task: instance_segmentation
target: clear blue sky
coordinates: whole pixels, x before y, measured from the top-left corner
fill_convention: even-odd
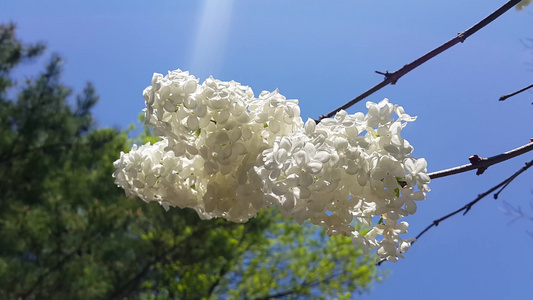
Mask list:
[[[299,99],[303,118],[316,118],[359,94],[383,79],[373,71],[395,70],[464,30],[503,4],[504,0],[467,1],[463,0],[433,1],[408,0],[366,1],[352,0],[322,1],[309,0],[301,1],[274,0],[262,1],[122,1],[12,1],[0,0],[0,22],[17,22],[19,36],[26,42],[45,41],[50,52],[58,52],[66,61],[64,82],[80,91],[87,79],[94,83],[102,99],[94,111],[100,127],[117,126],[123,128],[135,121],[144,106],[142,91],[151,81],[152,73],[176,69],[188,70],[203,80],[210,75],[223,80],[235,80],[253,88],[256,93],[277,88],[287,97]],[[376,102],[386,97],[420,118],[401,132],[415,148],[414,156],[427,158],[429,171],[435,171],[467,163],[470,155],[491,156],[525,144],[533,135],[533,93],[525,93],[500,103],[497,98],[533,83],[533,52],[520,42],[533,37],[533,7],[521,12],[512,10],[470,38],[402,78],[396,86],[388,86],[367,99]],[[397,264],[388,263],[381,267],[391,271],[386,281],[377,284],[363,299],[524,299],[533,296],[533,239],[525,231],[533,231],[533,223],[524,221],[508,224],[512,219],[501,212],[502,199],[528,211],[533,198],[533,169],[520,177],[495,201],[489,198],[478,204],[465,216],[456,216],[426,233]],[[434,180],[427,200],[419,204],[418,214],[408,219],[412,238],[434,220],[461,206],[514,172],[533,157],[531,153],[489,168],[481,177],[470,173]],[[365,110],[364,101],[348,110],[352,112]],[[39,70],[46,61],[38,60],[39,66]]]

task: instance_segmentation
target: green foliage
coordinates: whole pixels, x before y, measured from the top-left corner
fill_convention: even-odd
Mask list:
[[[324,232],[309,224],[302,226],[279,218],[274,223],[266,237],[267,244],[239,262],[232,275],[241,278],[240,282],[234,285],[235,289],[229,292],[230,298],[253,299],[259,299],[282,298],[286,299],[299,298],[313,298],[321,299],[338,298],[344,295],[349,299],[351,291],[364,291],[376,277],[376,272],[374,264],[374,257],[365,256],[360,249],[355,248],[351,243],[351,239],[343,236],[327,237]]]
[[[13,83],[8,76],[10,72],[15,66],[41,54],[44,50],[44,45],[40,44],[30,45],[24,45],[14,37],[15,26],[13,23],[8,25],[0,26],[0,93],[4,93],[8,87],[12,87]],[[4,94],[0,94],[0,99],[3,99]]]
[[[194,211],[175,209],[165,212],[160,206],[124,197],[124,192],[112,184],[113,163],[132,141],[128,140],[127,133],[108,129],[96,129],[90,111],[99,98],[89,82],[73,108],[66,103],[72,91],[60,83],[61,59],[53,55],[43,73],[17,87],[18,96],[13,101],[7,98],[9,88],[15,87],[15,81],[8,76],[13,67],[43,52],[42,45],[23,45],[15,38],[15,26],[9,25],[0,28],[0,299],[197,299],[240,298],[245,299],[350,297],[350,293],[365,291],[378,276],[371,257],[365,256],[344,237],[327,238],[313,227],[288,222],[273,211],[266,211],[244,225],[222,220],[200,220]],[[157,140],[148,129],[133,140],[137,143]]]

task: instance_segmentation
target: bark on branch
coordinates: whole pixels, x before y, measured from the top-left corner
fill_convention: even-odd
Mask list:
[[[479,194],[478,197],[461,208],[445,216],[435,220],[432,223],[416,236],[416,239],[418,239],[426,232],[433,227],[439,225],[439,223],[460,212],[464,211],[463,215],[469,212],[473,205],[474,205],[482,199],[495,191],[499,188],[501,188],[501,190],[494,194],[494,198],[497,199],[500,192],[512,181],[519,175],[525,171],[533,165],[533,160],[525,164],[526,165],[506,179],[482,194]]]
[[[499,98],[499,101],[503,101],[507,99],[508,98],[523,92],[533,87],[533,84],[530,85],[522,89],[517,91],[510,94],[504,95]]]
[[[504,180],[495,186],[483,193],[478,195],[474,200],[468,203],[462,207],[440,218],[435,220],[423,230],[416,236],[416,241],[424,234],[433,227],[437,226],[443,221],[461,212],[465,215],[469,212],[473,205],[474,205],[485,197],[499,189],[501,189],[493,195],[495,200],[497,199],[502,190],[506,188],[512,181],[522,173],[528,169],[533,166],[533,159],[525,164],[525,166],[520,169],[509,177]],[[387,260],[383,259],[377,262],[376,265],[380,265]],[[414,240],[411,245],[415,243]]]
[[[380,74],[384,75],[385,79],[381,82],[363,93],[340,107],[324,115],[321,115],[317,121],[318,124],[322,119],[331,117],[341,110],[345,110],[358,102],[362,100],[386,86],[390,84],[394,84],[402,77],[411,71],[424,63],[455,45],[463,42],[469,37],[499,17],[520,2],[522,0],[510,0],[501,7],[479,22],[465,31],[459,34],[455,37],[429,52],[410,63],[407,64],[400,69],[391,73],[389,72],[377,72]]]
[[[517,148],[495,156],[487,158],[481,158],[476,155],[471,157],[471,163],[464,165],[444,170],[433,172],[428,174],[431,179],[435,179],[460,173],[476,169],[478,170],[477,175],[481,175],[489,166],[502,162],[509,159],[523,154],[533,150],[533,137],[528,144],[522,146]]]

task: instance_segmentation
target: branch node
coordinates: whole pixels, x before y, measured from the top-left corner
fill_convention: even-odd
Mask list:
[[[382,88],[390,84],[395,84],[397,80],[421,65],[445,51],[457,44],[459,40],[462,44],[466,39],[466,38],[472,35],[499,17],[507,11],[515,6],[521,0],[510,0],[492,13],[462,33],[458,33],[455,37],[416,59],[393,73],[376,71],[376,73],[386,76],[386,80],[379,83],[340,107],[327,114],[331,116],[340,110],[348,108],[376,92]]]
[[[473,155],[469,157],[469,159],[470,163],[474,166],[479,165],[480,162],[487,159],[483,158],[482,158],[477,155]],[[476,175],[480,175],[484,173],[487,168],[488,167],[479,167],[477,170]]]
[[[514,96],[523,92],[531,88],[533,88],[533,84],[530,85],[515,92],[505,95],[504,95],[499,98],[499,101],[503,101],[510,97]]]
[[[385,80],[386,79],[390,76],[391,73],[387,70],[384,71],[386,72],[377,71],[376,69],[375,73],[385,76]]]
[[[464,207],[466,208],[464,214],[463,212],[463,216],[467,214],[471,208],[472,206],[472,204],[469,204]]]
[[[498,194],[507,186],[517,177],[522,173],[531,167],[533,167],[533,160],[529,161],[531,162],[526,163],[526,166],[520,169],[509,177],[487,191],[483,193],[478,195],[478,197],[461,208],[456,210],[441,218],[433,221],[433,223],[425,229],[420,232],[416,237],[417,242],[421,236],[434,226],[437,226],[440,221],[444,221],[453,216],[464,210],[463,215],[466,215],[472,207],[474,205],[478,202],[483,198],[492,193],[496,190],[501,187],[500,191],[496,194]]]
[[[463,42],[467,39],[466,38],[464,34],[464,32],[460,32],[462,33],[458,33],[457,36],[457,37],[461,43],[465,43]]]
[[[390,72],[387,70],[384,71],[386,72],[376,71],[374,72],[376,73],[384,76],[386,78],[383,80],[390,80],[390,84],[395,85],[398,79],[396,78],[397,72]]]

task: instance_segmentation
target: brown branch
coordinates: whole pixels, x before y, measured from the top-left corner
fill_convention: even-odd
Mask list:
[[[523,92],[533,87],[533,84],[530,85],[522,89],[510,94],[504,95],[499,98],[499,101],[503,101],[507,99],[508,98]]]
[[[511,0],[479,22],[462,33],[460,33],[455,37],[403,67],[400,69],[391,73],[389,72],[376,72],[385,76],[385,79],[381,82],[355,98],[338,108],[324,115],[321,115],[317,121],[317,124],[322,119],[331,117],[341,110],[344,110],[348,108],[386,86],[390,84],[394,84],[403,76],[424,63],[455,45],[463,42],[470,36],[496,19],[522,0]]]
[[[263,300],[272,299],[285,298],[288,296],[295,294],[300,293],[300,290],[305,287],[313,287],[318,285],[322,283],[328,283],[333,279],[341,275],[341,273],[337,274],[333,274],[321,280],[316,280],[303,282],[302,284],[297,287],[293,288],[289,290],[270,295],[257,298],[254,299],[257,300]]]
[[[181,244],[175,244],[175,245],[167,249],[161,253],[156,255],[153,259],[146,263],[138,273],[123,284],[107,294],[103,299],[110,299],[108,300],[119,299],[126,297],[123,294],[129,291],[135,290],[135,286],[150,272],[155,265],[163,260],[167,255],[171,255],[174,251],[178,250]]]
[[[439,219],[433,221],[433,223],[427,227],[415,237],[418,239],[426,232],[431,228],[439,225],[439,223],[460,212],[464,211],[463,216],[470,210],[472,206],[478,202],[483,198],[490,194],[499,188],[504,188],[518,176],[532,166],[533,166],[533,160],[532,160],[519,170],[509,177],[484,193],[478,195],[478,197],[461,208]],[[497,199],[497,196],[501,191],[501,190],[493,196]]]
[[[161,253],[156,255],[153,259],[146,263],[140,271],[136,275],[132,277],[126,282],[112,291],[102,299],[106,299],[110,300],[123,298],[125,293],[130,292],[135,290],[135,288],[139,283],[152,269],[157,263],[164,263],[168,261],[167,256],[171,256],[175,255],[175,252],[182,249],[183,244],[178,243],[173,246],[167,249]],[[215,226],[204,227],[196,231],[189,234],[189,236],[197,236],[202,235],[208,232],[217,228],[222,228],[229,227],[238,226],[239,224],[227,222],[222,224],[209,224]]]
[[[466,215],[475,204],[488,195],[501,188],[498,192],[494,194],[494,198],[497,199],[500,192],[512,182],[518,176],[529,168],[533,166],[533,160],[529,161],[531,162],[526,163],[524,167],[523,167],[506,179],[482,194],[479,194],[477,198],[458,209],[440,218],[435,220],[417,235],[415,239],[417,240],[424,234],[433,227],[437,226],[443,221],[463,211],[464,211],[463,215]],[[386,259],[382,259],[375,264],[380,266]],[[411,245],[415,243],[414,240]]]
[[[522,146],[504,153],[492,157],[486,158],[480,158],[476,156],[471,157],[471,161],[472,163],[448,169],[434,172],[427,174],[431,179],[435,179],[460,173],[476,169],[478,169],[478,175],[482,174],[484,170],[490,166],[504,161],[509,159],[523,154],[533,150],[533,137],[528,144]]]
[[[207,298],[210,298],[215,290],[215,289],[220,283],[223,278],[228,272],[231,268],[229,264],[239,258],[251,248],[252,244],[248,244],[243,250],[238,253],[237,254],[236,252],[234,256],[227,259],[222,266],[219,271],[218,276],[215,281],[211,284],[208,290],[208,294]],[[246,233],[246,227],[244,227],[240,238],[235,248],[237,248],[243,244]]]
[[[30,297],[34,292],[43,282],[49,275],[56,271],[61,269],[65,264],[69,262],[69,260],[88,244],[99,238],[100,237],[94,234],[92,237],[84,239],[81,243],[76,249],[65,255],[63,259],[50,268],[44,273],[40,275],[37,279],[27,291],[17,297],[17,299],[26,299]]]

